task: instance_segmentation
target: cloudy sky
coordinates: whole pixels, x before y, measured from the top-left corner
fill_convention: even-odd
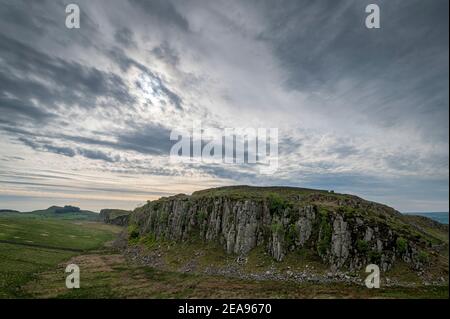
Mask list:
[[[104,0],[76,1],[81,10],[81,29],[67,29],[65,7],[70,1],[34,1],[0,0],[0,208],[31,210],[58,204],[72,204],[86,209],[133,208],[149,199],[211,187],[236,184],[294,186],[332,189],[388,204],[401,211],[449,211],[449,119],[448,0],[333,1],[329,0],[244,1],[156,0]],[[169,151],[174,142],[169,139],[171,130],[189,127],[199,119],[204,127],[258,127],[279,129],[279,168],[274,175],[261,175],[255,165],[191,163],[173,163],[169,161]],[[376,2],[381,8],[381,29],[365,28],[365,5]]]

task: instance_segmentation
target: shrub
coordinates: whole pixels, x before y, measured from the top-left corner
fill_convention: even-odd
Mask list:
[[[407,245],[408,247],[407,240],[402,237],[398,237],[396,241],[396,244],[397,250],[400,254],[404,254],[407,250]]]
[[[326,254],[327,250],[329,247],[331,243],[332,233],[332,229],[328,219],[325,214],[322,214],[321,219],[320,226],[320,239],[317,246],[317,249],[320,255],[322,255]]]
[[[204,223],[203,222],[207,217],[207,215],[205,211],[198,211],[196,215],[197,219],[197,222],[200,224]]]
[[[370,251],[368,255],[369,261],[376,264],[380,262],[381,260],[381,253],[377,251]]]
[[[423,264],[427,264],[429,261],[429,255],[428,253],[424,251],[420,251],[418,255],[418,261]]]
[[[287,241],[289,245],[294,245],[297,237],[297,228],[295,224],[290,224],[288,230],[287,237]]]
[[[128,238],[130,242],[136,241],[139,237],[139,231],[137,225],[129,225],[128,228]]]
[[[369,246],[367,241],[358,239],[356,243],[356,247],[358,251],[359,252],[363,254],[367,253]]]
[[[277,223],[273,223],[271,226],[272,233],[274,233],[281,234],[283,230],[283,225],[279,222],[275,222]]]
[[[269,209],[272,214],[281,214],[289,205],[287,201],[282,197],[275,193],[273,193],[268,196],[269,201]]]

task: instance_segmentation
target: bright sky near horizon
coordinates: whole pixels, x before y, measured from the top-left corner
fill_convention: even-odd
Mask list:
[[[381,28],[368,30],[364,24],[366,3],[362,1],[319,1],[295,0],[271,1],[127,0],[77,0],[81,10],[80,29],[66,29],[65,1],[0,1],[0,208],[27,210],[70,204],[97,211],[105,207],[131,209],[150,199],[224,185],[280,185],[327,189],[353,194],[389,205],[401,211],[449,211],[449,113],[448,0],[375,1],[381,8]],[[170,130],[190,126],[199,119],[207,127],[277,127],[279,131],[279,168],[274,175],[261,175],[254,165],[170,163]]]

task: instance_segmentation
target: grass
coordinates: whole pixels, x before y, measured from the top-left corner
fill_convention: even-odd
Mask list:
[[[207,267],[224,265],[235,260],[236,256],[225,254],[222,248],[217,245],[194,242],[178,244],[168,241],[157,241],[151,237],[139,237],[138,244],[146,245],[149,250],[162,254],[165,264],[164,270],[138,265],[125,259],[123,255],[113,253],[104,247],[104,242],[113,238],[120,228],[114,226],[95,223],[44,219],[39,220],[0,218],[0,228],[3,238],[20,241],[23,245],[11,243],[0,243],[0,298],[206,298],[448,298],[448,287],[394,287],[370,290],[362,286],[337,283],[329,284],[307,283],[298,283],[293,281],[247,280],[201,273]],[[243,269],[252,272],[264,271],[267,266],[273,266],[276,271],[299,271],[307,267],[323,273],[327,269],[320,269],[321,263],[313,251],[306,249],[288,254],[283,262],[276,262],[259,248],[251,252]],[[81,288],[68,290],[65,286],[65,266],[70,263],[76,263],[81,269]],[[196,261],[196,271],[185,273],[180,271],[184,265],[192,260]],[[57,249],[23,246],[30,240],[41,245],[60,245]],[[66,234],[75,234],[80,237],[75,242]],[[84,250],[84,253],[68,251],[67,248]],[[48,241],[51,234],[54,241]],[[402,274],[402,269],[395,270]],[[40,236],[44,233],[50,236]]]
[[[111,227],[105,224],[87,221],[77,221],[53,219],[37,219],[5,217],[0,217],[0,240],[5,240],[18,243],[46,245],[53,247],[86,250],[96,248],[106,241],[112,239]]]
[[[102,247],[104,243],[113,239],[119,228],[114,226],[86,221],[78,221],[44,218],[29,218],[25,216],[15,217],[0,216],[0,298],[20,298],[31,296],[22,289],[25,284],[35,278],[38,273],[55,267],[62,262],[84,251],[88,251]]]
[[[59,213],[55,211],[55,208],[50,208],[43,210],[38,210],[30,212],[20,212],[8,211],[0,212],[0,217],[4,218],[8,217],[13,218],[41,219],[55,219],[72,220],[76,220],[97,221],[99,217],[99,214],[89,211],[81,210],[77,212],[69,212]]]
[[[272,197],[282,198],[283,199],[295,196],[304,196],[316,193],[323,194],[338,195],[333,193],[333,194],[325,190],[317,190],[304,188],[288,187],[256,187],[246,186],[232,186],[213,188],[205,190],[194,192],[191,197],[221,197],[226,196],[233,199],[260,200]]]
[[[73,258],[71,262],[79,264],[82,270],[81,289],[66,290],[61,284],[64,280],[63,269],[48,271],[43,273],[34,281],[26,287],[31,296],[38,298],[198,298],[448,298],[448,287],[421,287],[417,288],[397,287],[386,289],[368,289],[363,286],[357,286],[345,284],[322,284],[270,281],[261,281],[245,280],[216,276],[183,273],[163,270],[133,264],[124,259],[122,255],[110,254],[97,255],[91,254]]]
[[[22,291],[22,286],[33,279],[36,274],[58,264],[76,254],[77,253],[61,250],[50,250],[46,249],[29,247],[29,248],[12,244],[0,243],[0,298],[10,298],[27,297],[28,295]]]

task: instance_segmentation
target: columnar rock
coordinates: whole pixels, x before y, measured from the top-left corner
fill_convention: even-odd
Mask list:
[[[257,246],[261,246],[277,261],[283,260],[287,254],[303,249],[310,249],[335,269],[346,267],[352,269],[358,269],[370,263],[377,263],[384,270],[389,269],[398,257],[416,268],[424,266],[427,261],[425,257],[430,253],[431,240],[436,240],[405,219],[401,214],[386,206],[366,201],[355,196],[330,193],[323,191],[287,188],[275,188],[230,187],[197,192],[190,196],[182,194],[149,202],[144,206],[136,209],[130,216],[130,225],[136,228],[140,236],[150,236],[160,239],[182,242],[188,241],[219,242],[228,254],[246,255]]]
[[[128,224],[129,216],[131,213],[131,211],[122,210],[118,209],[102,209],[99,215],[99,219],[105,223],[110,224],[112,224],[120,226],[124,226]]]

